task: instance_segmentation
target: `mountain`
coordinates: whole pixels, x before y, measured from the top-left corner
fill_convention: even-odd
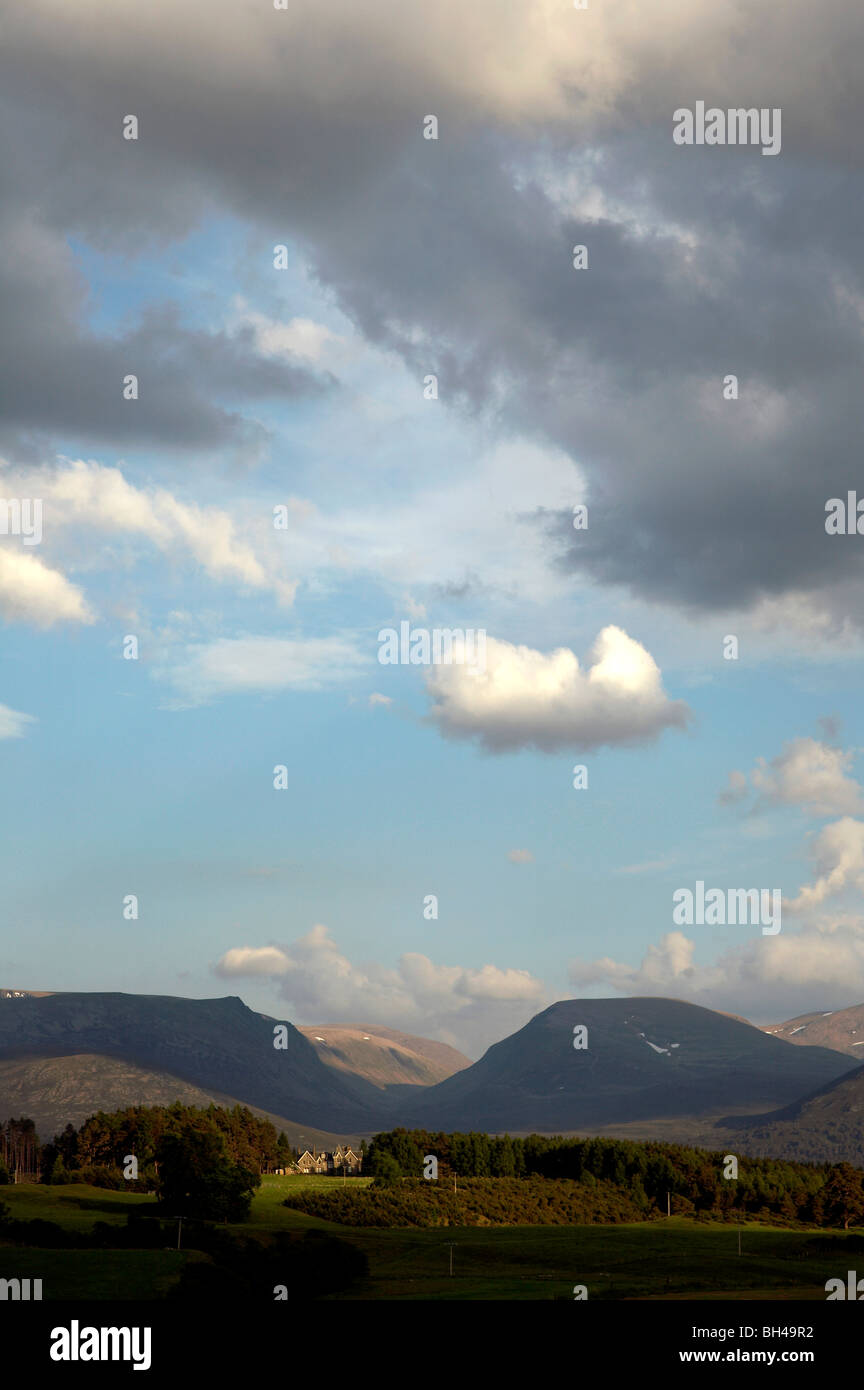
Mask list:
[[[864,1003],[836,1011],[809,1013],[779,1024],[765,1025],[763,1031],[797,1045],[828,1047],[848,1054],[864,1064],[864,1007]]]
[[[364,1133],[375,1127],[379,1117],[380,1093],[359,1078],[349,1084],[332,1067],[324,1066],[312,1044],[289,1023],[285,1023],[286,1048],[274,1048],[274,1020],[251,1010],[237,997],[205,1000],[116,993],[53,993],[45,996],[0,997],[0,1062],[35,1058],[52,1059],[84,1054],[112,1059],[183,1081],[207,1093],[212,1090],[286,1118],[299,1125],[335,1133]]]
[[[742,1118],[726,1117],[724,1124],[737,1131],[735,1141],[740,1149],[755,1156],[767,1156],[805,1161],[843,1161],[864,1167],[864,1066],[860,1066],[811,1094],[772,1114]]]
[[[99,1110],[110,1112],[136,1105],[167,1106],[177,1100],[185,1105],[204,1107],[213,1104],[230,1108],[245,1103],[214,1088],[202,1089],[167,1073],[148,1070],[135,1064],[89,1053],[70,1056],[0,1061],[0,1122],[11,1116],[27,1115],[33,1120],[42,1143],[48,1142],[70,1122],[77,1128]],[[301,1150],[314,1145],[329,1150],[345,1140],[359,1140],[360,1134],[341,1132],[337,1135],[299,1123],[252,1105],[247,1108],[285,1132],[290,1142]]]
[[[285,1022],[286,1049],[273,1048],[275,1020],[246,1007],[239,998],[201,1000],[115,993],[33,993],[0,990],[0,1119],[12,1113],[31,1113],[44,1137],[94,1111],[138,1103],[242,1104],[271,1117],[297,1143],[326,1145],[334,1137],[353,1138],[402,1125],[461,1130],[574,1132],[622,1126],[660,1135],[679,1125],[688,1131],[731,1112],[745,1150],[744,1124],[756,1130],[772,1125],[786,1143],[793,1125],[808,1127],[811,1110],[787,1116],[775,1113],[805,1097],[816,1115],[822,1094],[835,1097],[837,1135],[854,1134],[857,1089],[830,1085],[859,1073],[850,1056],[818,1046],[797,1046],[735,1018],[680,1001],[658,998],[569,1000],[551,1006],[472,1064],[451,1048],[378,1026],[340,1025],[300,1030]],[[575,1026],[587,1027],[587,1050],[573,1049]]]
[[[389,1094],[406,1095],[404,1088],[430,1086],[471,1065],[470,1059],[446,1044],[418,1037],[378,1025],[338,1025],[301,1026],[297,1028],[316,1049],[322,1062],[347,1077],[358,1077]]]
[[[721,1109],[776,1108],[837,1078],[852,1067],[849,1057],[820,1047],[797,1048],[744,1022],[680,1000],[649,998],[567,1000],[550,1006],[513,1035],[492,1046],[478,1062],[429,1089],[406,1106],[401,1122],[428,1128],[558,1132],[611,1123],[673,1116],[717,1114]],[[574,1049],[574,1027],[587,1026],[587,1049]]]

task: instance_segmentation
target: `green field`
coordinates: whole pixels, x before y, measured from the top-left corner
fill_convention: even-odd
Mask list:
[[[249,1235],[316,1228],[339,1235],[367,1253],[371,1276],[350,1292],[330,1298],[406,1300],[573,1299],[573,1285],[586,1284],[589,1299],[697,1298],[825,1300],[825,1281],[855,1267],[862,1255],[844,1251],[844,1233],[780,1229],[754,1223],[743,1226],[742,1255],[738,1256],[738,1228],[727,1224],[698,1222],[682,1217],[644,1223],[612,1226],[400,1229],[346,1228],[280,1206],[287,1191],[318,1185],[331,1190],[336,1179],[320,1177],[264,1177],[247,1223],[229,1229]],[[0,1245],[0,1277],[42,1277],[44,1298],[162,1298],[188,1261],[207,1258],[193,1251],[76,1251],[24,1250]],[[152,1198],[77,1185],[50,1187],[21,1185],[4,1188],[1,1195],[17,1219],[43,1218],[77,1231],[89,1229],[95,1221],[123,1222],[128,1211],[156,1205]],[[836,1246],[832,1251],[810,1249],[816,1241]],[[449,1273],[451,1244],[454,1272]]]

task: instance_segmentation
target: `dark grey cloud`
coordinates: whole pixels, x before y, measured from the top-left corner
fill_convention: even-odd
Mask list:
[[[34,433],[71,438],[82,444],[107,441],[123,446],[159,444],[183,448],[238,446],[254,452],[263,443],[264,429],[230,403],[269,398],[293,399],[322,393],[334,380],[297,365],[262,356],[256,348],[251,331],[211,332],[185,327],[175,304],[146,309],[126,332],[112,339],[88,330],[84,302],[73,276],[54,275],[28,282],[16,270],[27,258],[13,230],[4,238],[0,219],[0,415],[6,440]],[[138,377],[138,400],[124,400],[122,382],[129,373]]]
[[[588,479],[589,530],[574,533],[568,515],[536,518],[550,530],[550,563],[670,604],[706,610],[749,606],[766,597],[807,592],[846,603],[858,584],[858,540],[824,535],[824,501],[864,481],[859,459],[863,420],[861,95],[854,56],[863,19],[849,4],[771,4],[747,15],[726,4],[658,8],[669,42],[632,20],[617,33],[615,14],[591,18],[605,88],[580,58],[539,61],[530,39],[518,66],[522,12],[479,5],[470,25],[445,3],[418,17],[377,2],[361,15],[339,4],[299,8],[290,28],[262,6],[156,4],[148,14],[123,2],[113,9],[91,2],[71,39],[49,22],[57,6],[16,7],[5,38],[7,77],[2,146],[14,207],[27,208],[47,239],[69,233],[112,252],[164,242],[215,214],[245,218],[260,239],[263,267],[275,241],[297,241],[319,277],[370,340],[399,352],[418,374],[437,372],[442,402],[566,449]],[[310,375],[260,362],[249,338],[195,334],[161,310],[143,318],[120,347],[85,332],[81,289],[60,278],[52,295],[22,249],[12,261],[24,274],[2,365],[13,371],[16,427],[132,429],[127,406],[101,397],[132,350],[146,363],[155,392],[149,429],[182,444],[243,432],[243,400],[316,389]],[[783,151],[771,159],[752,149],[679,149],[671,141],[671,111],[700,97],[720,105],[783,106]],[[487,65],[487,47],[513,60],[512,98]],[[120,118],[129,110],[142,120],[138,144],[120,140]],[[581,216],[564,191],[581,183],[596,191]],[[59,372],[56,397],[35,386],[41,363]],[[419,128],[427,111],[441,119],[439,142],[423,142]],[[720,398],[725,374],[739,376],[740,400]],[[570,250],[588,245],[590,270],[573,271]]]

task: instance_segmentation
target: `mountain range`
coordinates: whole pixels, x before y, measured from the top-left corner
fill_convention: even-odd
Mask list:
[[[96,1111],[134,1104],[243,1104],[270,1118],[300,1147],[329,1147],[337,1137],[354,1139],[397,1126],[518,1133],[617,1133],[718,1146],[735,1142],[738,1151],[819,1158],[832,1154],[864,1163],[864,1066],[855,1065],[854,1008],[761,1029],[735,1016],[670,998],[565,1000],[547,1008],[473,1062],[447,1045],[376,1025],[346,1024],[295,1027],[250,1009],[237,997],[203,1000],[111,993],[43,993],[4,990],[0,992],[0,1115],[31,1114],[43,1139]],[[277,1028],[285,1046],[273,1047]]]
[[[519,1031],[491,1047],[478,1062],[419,1095],[406,1109],[406,1123],[451,1130],[556,1131],[653,1118],[704,1114],[724,1107],[769,1109],[788,1102],[850,1070],[850,1058],[822,1047],[795,1048],[738,1019],[678,1000],[648,997],[562,1001],[541,1012]],[[585,1027],[587,1047],[576,1049],[574,1029]]]
[[[836,1011],[808,1013],[779,1024],[765,1025],[763,1031],[799,1046],[816,1045],[847,1053],[864,1065],[864,1007],[864,1003]]]

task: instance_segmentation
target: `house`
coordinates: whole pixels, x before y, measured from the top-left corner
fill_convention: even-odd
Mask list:
[[[343,1171],[348,1174],[356,1174],[362,1170],[362,1155],[347,1144],[339,1145],[335,1151],[312,1151],[306,1150],[288,1172],[311,1174],[331,1174]]]

